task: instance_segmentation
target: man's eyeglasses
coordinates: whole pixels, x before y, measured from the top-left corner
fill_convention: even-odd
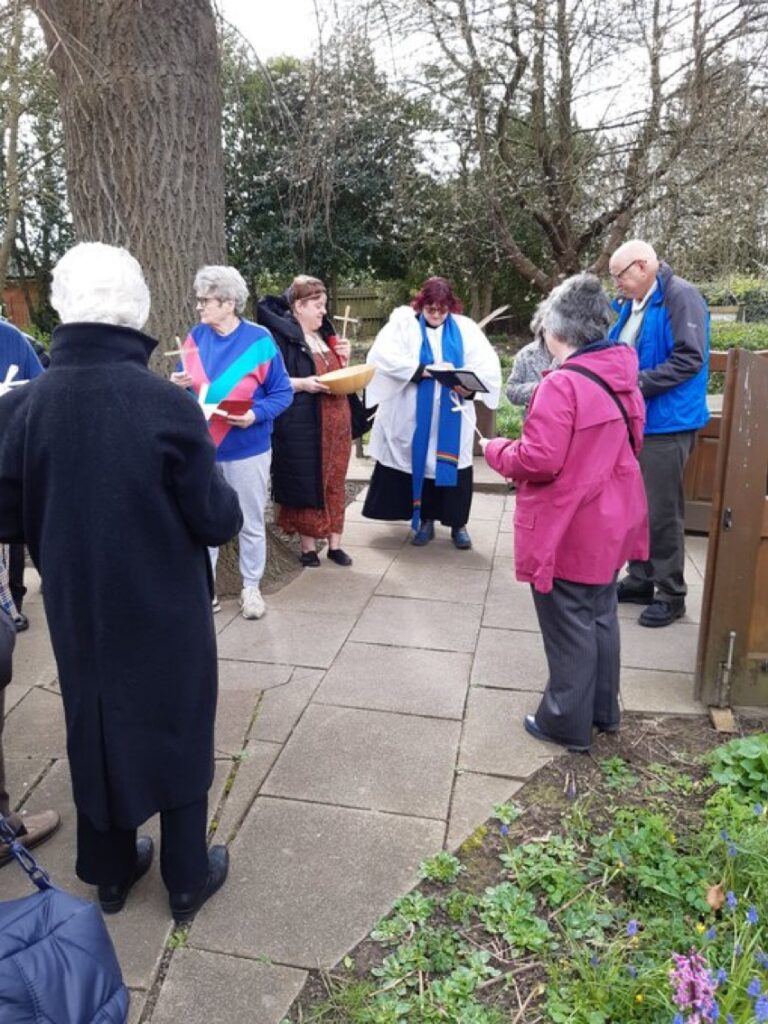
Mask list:
[[[195,304],[196,308],[203,308],[207,307],[210,303],[215,302],[220,304],[224,301],[216,297],[208,297],[198,296],[195,300]]]
[[[643,261],[635,259],[626,266],[619,272],[610,274],[611,279],[616,283],[620,282],[621,278],[636,264]]]

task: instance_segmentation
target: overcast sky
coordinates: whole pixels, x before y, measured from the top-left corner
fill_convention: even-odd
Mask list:
[[[311,52],[317,31],[313,0],[218,0],[218,5],[225,18],[241,31],[254,47],[261,61],[284,53],[306,58]]]

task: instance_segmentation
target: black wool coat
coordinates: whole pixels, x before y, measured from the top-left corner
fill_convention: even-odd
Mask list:
[[[296,391],[292,405],[275,420],[272,438],[272,492],[274,501],[282,505],[303,508],[323,508],[321,410],[320,395]],[[313,376],[316,372],[315,362],[298,321],[293,316],[285,296],[268,296],[258,303],[257,322],[268,329],[274,337],[282,353],[289,377],[293,378]],[[334,333],[331,322],[326,316],[319,332],[325,340]]]
[[[0,399],[0,539],[26,543],[44,581],[44,602],[62,690],[75,805],[99,829],[136,827],[157,811],[183,806],[205,796],[213,776],[213,731],[217,692],[216,642],[211,609],[212,582],[206,546],[223,544],[238,532],[243,521],[236,494],[222,478],[201,409],[187,394],[147,369],[155,341],[132,329],[92,323],[64,325],[55,330],[48,372]]]

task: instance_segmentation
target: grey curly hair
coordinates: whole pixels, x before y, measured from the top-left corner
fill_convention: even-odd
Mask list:
[[[612,318],[610,302],[598,278],[590,273],[580,273],[565,280],[553,290],[547,298],[542,320],[543,329],[558,337],[561,341],[579,348],[606,337]]]
[[[215,298],[223,301],[230,300],[234,301],[235,311],[238,315],[243,312],[248,298],[248,289],[242,276],[235,268],[221,265],[208,265],[199,269],[194,280],[194,287],[196,295],[206,297]]]

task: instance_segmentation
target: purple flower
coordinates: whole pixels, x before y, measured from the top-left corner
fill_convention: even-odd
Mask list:
[[[755,958],[759,966],[764,969],[768,969],[768,956],[761,950],[756,952]]]
[[[730,841],[727,848],[727,854],[729,858],[734,858],[737,854],[737,847]]]
[[[500,832],[503,836],[507,836],[509,833],[509,826],[503,823],[500,827]]]
[[[746,917],[747,922],[752,925],[757,924],[759,919],[756,908],[753,904],[747,912]]]
[[[757,1000],[754,1007],[755,1017],[758,1024],[763,1024],[768,1021],[768,997],[762,995]]]
[[[590,958],[590,965],[594,967],[599,966],[600,962],[599,957],[594,952]]]
[[[635,978],[637,975],[637,968],[630,964],[627,968],[627,973],[631,978]]]
[[[733,1015],[729,1013],[726,1018],[726,1024],[734,1024],[734,1019]]]
[[[722,829],[720,832],[720,836],[724,841],[728,841],[730,838],[729,834],[726,829]]]
[[[685,1024],[683,1015],[678,1013],[675,1016],[673,1020],[673,1024]]]
[[[758,997],[761,993],[761,984],[759,978],[753,978],[750,982],[746,990],[748,995],[752,998]]]
[[[758,801],[754,806],[754,811],[755,815],[759,816],[763,814],[764,809],[763,805]]]
[[[726,895],[726,902],[728,907],[732,910],[736,908],[738,904],[738,900],[733,892],[734,891],[728,891]]]
[[[626,934],[629,936],[633,936],[637,935],[638,929],[638,924],[637,920],[631,919],[628,923],[626,929]]]
[[[741,943],[736,943],[733,950],[735,956],[738,957],[742,956],[743,950]]]
[[[715,982],[706,966],[705,960],[693,947],[687,955],[673,954],[675,966],[669,973],[669,979],[675,990],[672,1001],[683,1011],[691,1011],[690,1021],[700,1022],[714,1019],[711,1015],[716,1004],[714,998]]]
[[[720,1016],[720,1009],[716,1001],[712,1006],[710,1010],[709,1021],[714,1022],[718,1020]]]
[[[714,940],[717,936],[717,929],[713,926],[708,929],[705,935],[705,938],[710,941]]]
[[[725,969],[721,967],[717,972],[715,977],[717,982],[718,986],[722,986],[727,980],[727,973]]]

